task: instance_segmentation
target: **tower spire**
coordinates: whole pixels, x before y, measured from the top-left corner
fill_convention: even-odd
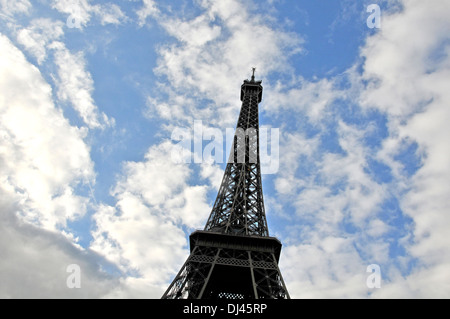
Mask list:
[[[216,200],[204,229],[195,231],[190,236],[190,255],[164,294],[163,299],[277,299],[288,299],[289,295],[279,269],[278,264],[282,245],[278,239],[269,235],[264,208],[259,151],[259,132],[258,105],[261,101],[263,88],[260,81],[255,81],[255,68],[253,68],[251,81],[245,80],[241,87],[241,98],[242,104],[230,155]]]

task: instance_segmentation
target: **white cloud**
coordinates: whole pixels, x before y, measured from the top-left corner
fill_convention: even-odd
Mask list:
[[[6,0],[0,0],[0,4],[2,9],[2,13],[8,16],[11,16],[17,13],[28,13],[30,9],[32,6],[29,0],[18,0],[14,1]]]
[[[109,3],[105,4],[92,6],[91,9],[96,15],[100,17],[100,21],[101,25],[111,24],[118,25],[126,21],[127,21],[127,17],[118,5]]]
[[[379,154],[396,169],[395,157],[406,139],[418,143],[418,150],[422,156],[422,166],[412,178],[402,176],[398,185],[408,192],[401,200],[401,207],[414,221],[414,241],[408,245],[408,253],[419,259],[419,263],[427,266],[410,275],[406,280],[409,284],[397,292],[412,289],[411,296],[444,297],[449,295],[450,287],[440,283],[448,281],[448,271],[444,270],[450,263],[450,253],[446,238],[446,233],[450,225],[448,196],[450,192],[448,181],[450,177],[450,148],[446,137],[450,135],[449,127],[450,113],[448,106],[450,81],[450,62],[448,46],[450,26],[446,12],[450,9],[449,1],[436,1],[431,7],[420,1],[404,1],[404,11],[384,17],[383,26],[378,34],[369,38],[361,53],[365,57],[364,76],[367,80],[376,81],[377,86],[369,86],[362,96],[362,105],[379,109],[387,113],[389,117],[390,138],[385,142]],[[385,292],[389,295],[397,288],[393,287]],[[435,286],[435,290],[430,290],[425,287]],[[401,175],[401,171],[396,168],[397,175]],[[403,280],[399,280],[399,286]]]
[[[68,15],[68,18],[71,17],[74,19],[74,23],[79,24],[80,27],[86,26],[89,21],[91,17],[91,5],[89,4],[89,0],[53,0],[52,7],[60,12]]]
[[[302,39],[297,35],[274,29],[269,25],[262,15],[254,14],[249,14],[246,6],[238,1],[204,1],[200,3],[203,12],[189,21],[160,14],[157,19],[158,23],[164,27],[168,34],[174,36],[180,42],[173,44],[161,46],[158,51],[160,57],[155,71],[158,75],[167,77],[176,95],[193,97],[197,100],[202,98],[212,100],[212,112],[201,114],[215,125],[231,125],[235,123],[239,104],[236,100],[241,80],[251,74],[251,67],[255,66],[260,70],[259,79],[274,71],[285,71],[287,67],[287,61],[291,55],[301,51]],[[198,108],[186,109],[188,118],[199,118]],[[179,104],[169,102],[168,107]]]
[[[30,25],[26,28],[22,29],[17,32],[17,41],[26,48],[26,50],[32,54],[37,60],[38,64],[42,64],[47,57],[47,47],[52,41],[60,39],[64,35],[63,26],[64,24],[60,21],[53,21],[49,19],[42,18],[31,21]]]
[[[327,119],[330,115],[329,107],[336,99],[346,97],[345,92],[337,89],[333,79],[321,79],[314,82],[310,82],[302,78],[294,78],[289,81],[278,82],[273,86],[266,87],[266,99],[263,105],[264,110],[273,114],[278,114],[281,112],[289,112],[302,113],[306,115],[310,121],[316,124],[320,124],[322,120]]]
[[[202,46],[218,37],[221,32],[221,27],[218,25],[210,24],[211,20],[205,15],[201,15],[196,18],[190,21],[184,21],[177,19],[171,19],[167,21],[162,20],[161,22],[168,33],[176,38],[183,43],[196,47],[198,46]]]
[[[200,175],[203,179],[207,179],[209,184],[210,185],[217,191],[218,191],[221,184],[224,172],[223,170],[217,163],[215,164],[211,161],[205,161],[201,163],[200,167],[201,171],[200,170]]]
[[[155,3],[155,1],[151,0],[143,0],[143,7],[136,11],[136,12],[139,22],[137,23],[141,26],[142,26],[146,23],[146,19],[149,17],[156,17],[160,12]]]
[[[69,102],[85,123],[90,128],[99,128],[103,129],[109,126],[114,126],[115,120],[100,112],[92,96],[94,89],[94,82],[90,73],[87,69],[86,61],[83,52],[71,53],[62,40],[64,33],[64,24],[60,21],[56,21],[45,18],[31,20],[29,26],[19,29],[16,34],[18,43],[24,46],[26,50],[35,57],[39,65],[43,66],[45,61],[52,63],[56,66],[57,76],[52,76],[56,87],[57,95],[60,101],[65,102]]]
[[[3,257],[0,263],[1,279],[0,296],[4,298],[101,298],[117,285],[117,280],[102,272],[96,265],[102,258],[92,253],[80,251],[74,247],[64,237],[29,226],[7,224],[2,222],[0,236],[3,242],[0,248]],[[81,289],[69,289],[66,284],[67,278],[71,275],[67,271],[67,267],[72,264],[80,265],[81,272]]]
[[[0,297],[6,298],[95,298],[104,296],[117,284],[117,280],[103,272],[100,267],[111,267],[102,257],[90,251],[77,248],[73,241],[73,234],[65,230],[68,221],[76,219],[85,214],[89,199],[77,193],[77,188],[86,183],[94,183],[95,179],[92,162],[89,155],[89,147],[83,142],[86,131],[71,126],[60,111],[56,109],[52,101],[51,88],[44,80],[36,67],[27,62],[24,56],[5,36],[0,35],[1,54],[0,65],[0,243]],[[66,267],[72,263],[81,266],[81,289],[69,289],[66,284],[69,274]]]
[[[166,142],[160,146],[155,146],[149,150],[145,156],[145,162],[127,162],[124,166],[125,175],[123,180],[119,181],[114,190],[114,194],[119,194],[127,192],[137,193],[141,194],[143,200],[148,204],[154,206],[163,205],[166,201],[170,199],[174,191],[179,192],[186,184],[186,180],[190,173],[188,166],[183,164],[175,165],[171,162],[170,157],[172,150],[172,143]]]
[[[178,95],[170,90],[167,92],[169,96],[166,102],[159,99],[148,96],[146,105],[147,107],[144,112],[145,117],[152,119],[157,116],[173,123],[171,127],[178,122],[183,123],[193,123],[194,119],[194,114],[196,114],[196,118],[201,118],[209,116],[212,112],[208,109],[201,110],[197,109],[198,105],[196,104],[194,99],[184,95]],[[163,88],[161,91],[165,91]]]
[[[365,272],[366,268],[357,251],[355,250],[351,239],[329,236],[318,238],[310,243],[298,245],[290,245],[283,248],[280,264],[281,269],[284,279],[287,283],[287,287],[292,298],[359,298],[365,294],[367,290],[365,282],[367,275]]]
[[[446,14],[450,9],[448,1],[438,1],[431,7],[420,1],[403,2],[403,10],[383,14],[383,26],[374,36],[369,36],[361,51],[364,63],[362,77],[355,76],[355,67],[348,71],[353,85],[361,90],[358,101],[364,110],[376,109],[387,115],[389,135],[383,142],[377,154],[372,155],[363,140],[364,134],[370,131],[370,127],[358,129],[340,120],[337,130],[339,145],[345,153],[326,153],[321,156],[313,153],[306,163],[314,162],[318,169],[314,174],[303,178],[307,186],[299,193],[295,204],[297,211],[307,224],[302,227],[302,239],[309,239],[312,243],[285,247],[284,252],[294,261],[284,263],[285,274],[292,282],[294,296],[351,296],[353,292],[358,296],[389,297],[446,297],[450,292],[447,269],[450,263],[446,232],[450,225],[448,197],[450,173],[449,165],[450,149],[446,137],[450,135],[447,124],[450,118],[448,106],[449,96],[450,63],[448,46],[450,26]],[[337,239],[346,234],[360,251],[349,259],[356,265],[371,262],[382,263],[383,284],[381,289],[371,293],[365,288],[365,282],[351,280],[365,276],[356,273],[354,267],[344,268],[350,262],[336,263],[349,278],[344,281],[345,276],[337,276],[330,279],[337,271],[320,267],[323,278],[317,278],[316,270],[302,265],[303,260],[316,257],[314,265],[335,264],[334,260],[347,255],[335,250],[331,261],[317,260],[322,254],[316,238],[323,242],[325,234],[339,234]],[[387,196],[397,196],[403,214],[412,218],[414,228],[399,242],[408,254],[391,259],[389,237],[383,237],[393,229],[387,222],[378,218],[379,206]],[[368,156],[373,156],[392,168],[393,181],[386,185],[377,184],[365,170]],[[416,154],[421,166],[412,176],[405,173],[405,164],[397,157],[404,149],[404,144],[417,143],[418,147]],[[312,96],[329,103],[337,96],[332,87],[324,87],[324,91]],[[282,176],[276,182],[278,192],[295,197],[289,190],[286,176]],[[345,232],[339,224],[344,221],[350,222],[361,231],[354,234]],[[315,101],[302,92],[305,85],[295,93],[309,101]],[[292,90],[285,92],[287,101],[295,101]],[[344,97],[355,97],[355,90],[342,92]],[[326,115],[320,117],[308,116],[310,121],[330,118]],[[302,185],[297,178],[290,177],[292,185]],[[414,258],[416,267],[407,266]],[[296,259],[299,266],[293,271]],[[332,185],[339,185],[337,193]],[[361,85],[361,80],[366,81],[367,85]],[[406,225],[394,225],[400,229]],[[290,236],[289,243],[295,239]]]
[[[112,24],[118,25],[127,20],[126,16],[118,5],[109,3],[101,4],[91,5],[89,0],[53,0],[52,7],[62,13],[67,14],[67,22],[80,29],[86,26],[91,19],[92,14],[99,17],[101,25]]]
[[[382,186],[373,181],[365,170],[369,153],[362,140],[365,132],[339,121],[337,131],[339,145],[345,153],[329,153],[320,147],[320,134],[308,139],[298,133],[287,133],[281,141],[281,172],[274,181],[277,192],[283,196],[287,196],[297,209],[297,213],[301,215],[306,214],[312,218],[332,221],[333,228],[342,220],[344,214],[348,214],[351,221],[358,225],[378,209],[378,205],[382,203],[385,196],[385,192]],[[318,223],[322,226],[327,224]]]
[[[283,129],[284,133],[281,137],[280,142],[280,171],[278,175],[276,175],[274,182],[276,191],[282,195],[293,195],[298,193],[299,189],[306,186],[306,181],[295,177],[302,161],[301,157],[312,158],[317,151],[319,141],[317,137],[308,139],[301,132],[287,132],[287,130]]]
[[[2,188],[13,196],[17,196],[23,205],[20,213],[24,219],[49,229],[54,229],[57,225],[64,226],[67,220],[77,218],[85,213],[88,199],[74,193],[74,189],[79,185],[94,182],[93,164],[89,154],[89,148],[83,141],[86,131],[71,126],[59,110],[55,109],[51,96],[51,88],[43,79],[37,69],[26,61],[22,53],[5,37],[1,35],[2,57],[0,61],[0,88],[1,92],[0,107],[0,123],[1,145],[0,152],[2,160],[1,170],[4,177],[1,182]]]
[[[374,237],[379,237],[386,233],[390,228],[386,223],[379,219],[373,219],[369,221],[367,228],[365,231],[369,236]]]
[[[21,222],[14,215],[21,207],[10,194],[6,193],[0,187],[0,252],[2,256],[0,260],[0,298],[100,298],[106,295],[119,284],[118,279],[102,271],[102,267],[109,267],[111,270],[114,266],[110,265],[99,255],[89,250],[82,250],[74,246],[71,240],[60,234],[52,232]],[[70,289],[66,283],[71,273],[67,271],[67,267],[73,264],[80,266],[80,288]]]
[[[78,113],[89,128],[104,128],[108,126],[114,126],[115,120],[108,118],[106,114],[102,113],[99,114],[98,109],[92,96],[94,85],[91,75],[86,69],[86,64],[83,52],[71,53],[62,42],[54,41],[48,47],[54,51],[54,62],[58,68],[58,76],[55,80],[57,87],[57,91],[59,99],[64,102],[70,102],[72,106]]]
[[[335,100],[346,95],[346,91],[336,91],[333,85],[323,84],[333,82],[327,80],[311,83],[304,81],[300,87],[277,92],[282,99],[279,105],[299,117],[308,112],[306,107],[301,107],[305,101],[325,101],[319,104],[328,109],[317,116],[307,116],[308,123],[314,123],[317,133],[307,137],[307,128],[292,126],[284,129],[280,141],[280,170],[274,181],[278,202],[285,207],[276,208],[280,217],[289,221],[284,230],[278,232],[284,244],[280,266],[291,296],[295,298],[358,298],[367,296],[368,289],[365,283],[367,265],[374,262],[385,262],[390,246],[382,240],[377,240],[389,229],[384,223],[374,221],[386,196],[386,191],[383,186],[375,182],[366,170],[371,151],[364,141],[365,136],[371,131],[370,127],[359,128],[336,117]],[[336,135],[336,142],[339,146],[340,152],[331,152],[321,144],[331,128]],[[347,232],[345,224],[356,230],[351,233]],[[290,99],[293,95],[306,97],[303,99]]]
[[[122,195],[117,204],[117,209],[109,206],[100,207],[94,216],[97,228],[93,233],[94,239],[91,248],[112,261],[131,277],[136,277],[148,282],[153,285],[160,285],[176,270],[172,269],[182,257],[188,257],[184,248],[186,244],[184,232],[169,220],[160,215],[160,212],[150,208],[143,204],[137,195],[128,193]]]
[[[174,145],[167,141],[151,147],[145,156],[145,160],[141,162],[125,162],[123,174],[114,188],[112,193],[117,200],[115,207],[109,206],[102,206],[94,215],[96,227],[93,233],[94,240],[90,248],[104,255],[129,274],[129,278],[123,279],[121,288],[111,293],[110,297],[131,297],[160,298],[170,279],[180,268],[181,264],[188,255],[186,237],[182,227],[196,228],[201,226],[207,217],[210,208],[206,201],[206,194],[207,188],[203,186],[192,186],[187,183],[192,172],[186,164],[177,164],[170,161]]]

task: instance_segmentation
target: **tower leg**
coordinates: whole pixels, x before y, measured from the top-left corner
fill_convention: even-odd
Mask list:
[[[256,300],[257,299],[258,299],[257,285],[256,285],[254,272],[252,259],[251,257],[251,253],[252,252],[248,251],[248,256],[250,264],[250,269],[252,281],[253,292]]]
[[[198,299],[202,299],[204,293],[206,288],[207,287],[214,269],[216,263],[220,253],[221,249],[218,249],[216,255],[208,273],[208,274],[207,278],[206,278],[202,288],[198,297]]]
[[[204,286],[213,265],[213,258],[211,250],[216,250],[214,249],[203,249],[200,247],[194,247],[190,255],[175,278],[174,279],[162,297],[162,299],[196,299],[200,298],[200,293]]]

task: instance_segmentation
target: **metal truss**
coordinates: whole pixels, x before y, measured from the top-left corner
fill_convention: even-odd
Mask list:
[[[254,81],[254,69],[252,79],[245,80],[241,88],[241,97],[242,105],[235,133],[233,145],[218,194],[210,215],[203,231],[196,231],[190,235],[190,255],[162,297],[164,299],[280,299],[290,298],[278,267],[278,263],[282,245],[275,237],[270,238],[265,213],[261,177],[259,149],[259,132],[258,105],[262,98],[262,90],[261,81]]]
[[[248,81],[243,84],[241,93],[242,105],[236,129],[233,145],[220,188],[209,218],[204,230],[240,235],[252,235],[265,236],[269,235],[264,208],[259,151],[259,137],[258,104],[261,98],[262,90],[261,82]]]

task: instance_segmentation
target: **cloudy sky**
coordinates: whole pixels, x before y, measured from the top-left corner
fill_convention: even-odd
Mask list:
[[[209,128],[222,131],[235,127],[240,107],[240,85],[256,66],[256,78],[262,80],[264,91],[260,109],[260,126],[279,130],[279,137],[268,146],[268,153],[278,147],[277,169],[262,176],[269,231],[284,243],[279,265],[292,298],[450,298],[450,142],[450,2],[446,0],[325,0],[321,1],[153,0],[0,0],[0,297],[160,298],[188,255],[188,235],[204,226],[215,198],[226,163],[203,156],[210,142]],[[381,288],[367,287],[368,265],[380,265]],[[75,264],[81,269],[80,289],[67,286],[68,266]],[[179,131],[200,139],[200,149],[181,144]],[[378,20],[372,4],[379,5],[381,25],[373,25]],[[223,142],[224,160],[229,149]],[[173,154],[184,154],[182,162]]]

